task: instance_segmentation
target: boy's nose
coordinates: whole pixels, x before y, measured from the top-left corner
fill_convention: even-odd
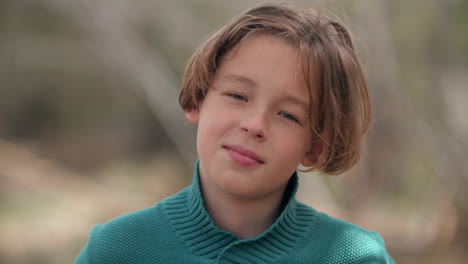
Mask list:
[[[240,128],[251,136],[259,139],[263,141],[267,139],[266,126],[266,119],[264,114],[257,114],[250,116],[241,121],[240,126]]]

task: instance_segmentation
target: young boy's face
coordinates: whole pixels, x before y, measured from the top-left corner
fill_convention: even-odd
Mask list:
[[[290,177],[300,163],[310,167],[318,155],[311,147],[311,133],[309,123],[309,93],[304,78],[298,50],[279,38],[264,34],[253,34],[244,39],[238,46],[225,55],[206,96],[196,109],[186,111],[187,119],[193,123],[198,123],[197,146],[200,163],[200,174],[204,188],[212,188],[205,191],[220,191],[241,198],[256,198],[274,194],[281,195]]]

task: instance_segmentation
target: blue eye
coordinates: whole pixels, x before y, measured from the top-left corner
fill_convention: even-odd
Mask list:
[[[293,121],[297,123],[299,123],[299,122],[293,115],[283,112],[281,112],[278,114],[285,118],[289,120]]]
[[[229,94],[227,95],[233,98],[233,99],[243,101],[247,101],[246,97],[243,96],[238,94]]]

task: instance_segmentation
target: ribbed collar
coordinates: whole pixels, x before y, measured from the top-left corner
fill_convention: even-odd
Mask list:
[[[283,211],[271,227],[261,234],[253,238],[241,240],[231,233],[222,230],[216,227],[205,209],[199,181],[199,161],[196,162],[192,185],[164,201],[163,207],[176,233],[186,245],[194,255],[215,259],[221,256],[231,261],[244,263],[253,262],[272,263],[283,255],[288,253],[294,246],[307,232],[313,223],[315,212],[308,207],[296,201],[295,196],[298,186],[298,177],[296,171],[292,176],[288,184],[285,195],[285,203]]]

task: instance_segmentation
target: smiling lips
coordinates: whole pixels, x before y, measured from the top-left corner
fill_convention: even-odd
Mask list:
[[[233,161],[243,166],[248,167],[256,166],[264,163],[254,152],[239,145],[234,145],[230,146],[224,146],[224,147]]]

